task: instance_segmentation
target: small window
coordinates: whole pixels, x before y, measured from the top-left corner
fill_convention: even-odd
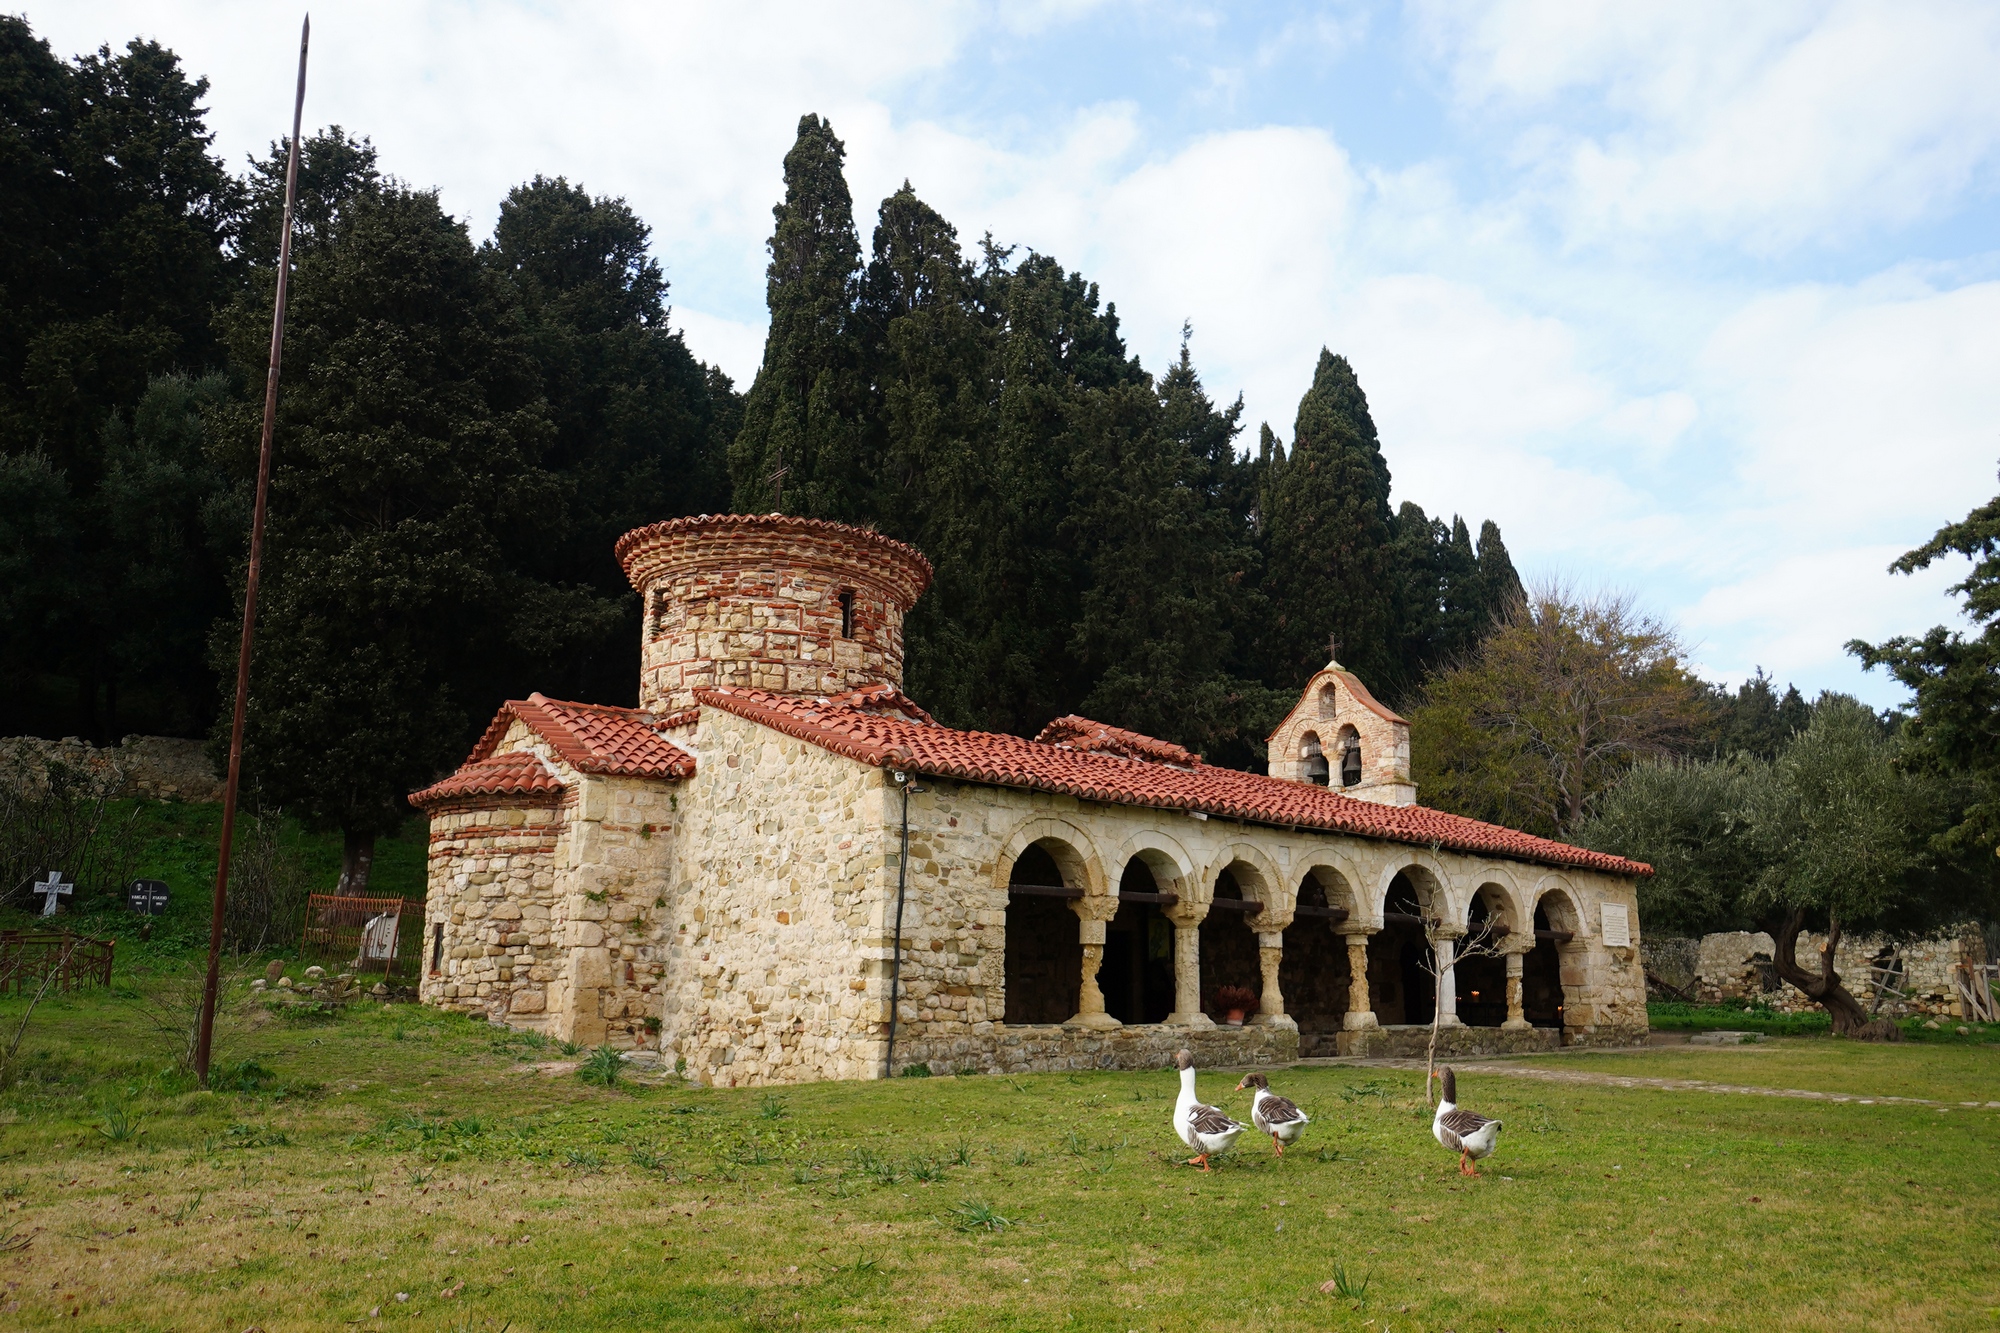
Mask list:
[[[851,591],[843,591],[838,595],[841,609],[841,636],[845,639],[853,639],[854,617],[854,602],[855,594]]]
[[[432,975],[437,975],[441,970],[444,930],[442,923],[434,923],[433,932],[433,945],[430,971]]]

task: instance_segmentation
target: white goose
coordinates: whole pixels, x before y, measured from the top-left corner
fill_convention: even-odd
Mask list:
[[[1494,1151],[1502,1123],[1461,1108],[1456,1103],[1455,1074],[1448,1066],[1432,1075],[1442,1080],[1442,1096],[1437,1106],[1433,1123],[1433,1135],[1442,1146],[1460,1154],[1461,1174],[1479,1175],[1473,1163],[1488,1156]]]
[[[1245,1074],[1236,1090],[1254,1089],[1250,1122],[1259,1131],[1270,1135],[1276,1155],[1282,1156],[1286,1146],[1296,1143],[1311,1120],[1294,1102],[1269,1092],[1267,1077],[1261,1073]]]
[[[1195,1071],[1191,1052],[1183,1048],[1176,1057],[1182,1086],[1173,1113],[1174,1128],[1184,1143],[1199,1154],[1188,1160],[1188,1164],[1200,1166],[1203,1171],[1209,1171],[1209,1159],[1228,1151],[1247,1127],[1231,1118],[1218,1108],[1201,1103],[1195,1096]]]

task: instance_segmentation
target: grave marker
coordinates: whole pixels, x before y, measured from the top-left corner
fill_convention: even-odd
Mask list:
[[[74,885],[63,880],[61,872],[57,870],[49,870],[45,880],[34,883],[30,891],[45,896],[45,905],[40,915],[44,917],[56,915],[59,898],[71,896]]]
[[[132,882],[128,889],[128,906],[132,912],[155,917],[165,912],[170,900],[170,889],[165,882],[153,879],[140,879]]]

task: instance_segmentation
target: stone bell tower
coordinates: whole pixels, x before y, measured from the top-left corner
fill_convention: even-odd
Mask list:
[[[904,660],[903,617],[932,580],[932,566],[915,548],[864,528],[780,514],[699,516],[661,522],[631,531],[619,539],[614,551],[644,605],[640,707],[661,716],[694,707],[694,688],[736,685],[788,693],[830,695],[868,684],[902,685]]]
[[[1333,660],[1308,682],[1299,702],[1268,739],[1270,776],[1324,786],[1353,798],[1401,807],[1416,804],[1416,786],[1412,778],[1408,722],[1373,698],[1361,681]]]

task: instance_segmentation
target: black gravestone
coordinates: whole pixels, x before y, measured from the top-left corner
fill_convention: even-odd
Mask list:
[[[132,912],[149,916],[162,914],[167,908],[170,897],[169,887],[165,882],[151,879],[138,879],[128,887],[128,904]]]

